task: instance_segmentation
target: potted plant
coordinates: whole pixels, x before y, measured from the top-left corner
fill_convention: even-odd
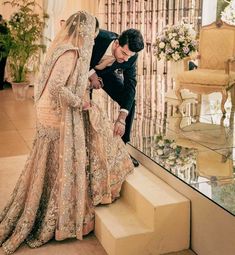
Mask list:
[[[6,35],[0,35],[0,44],[2,44],[6,50],[6,54],[8,54],[8,61],[12,82],[13,92],[16,86],[20,88],[22,92],[27,89],[29,84],[27,79],[27,75],[29,71],[29,65],[33,63],[35,59],[39,56],[40,50],[45,47],[41,43],[45,15],[41,15],[35,12],[35,9],[38,5],[35,0],[12,0],[4,2],[4,4],[9,4],[18,10],[13,14],[7,24],[8,28],[10,32]]]

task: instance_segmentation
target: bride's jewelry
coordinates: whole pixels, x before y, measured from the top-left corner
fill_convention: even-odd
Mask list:
[[[101,85],[101,88],[104,87],[103,81],[101,77],[98,77],[98,79]]]
[[[125,126],[126,125],[125,121],[123,121],[119,119],[118,119],[115,121]]]

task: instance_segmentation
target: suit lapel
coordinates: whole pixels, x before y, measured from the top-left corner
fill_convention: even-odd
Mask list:
[[[91,67],[94,68],[99,62],[101,58],[102,58],[111,42],[117,38],[117,34],[107,31],[101,29],[99,34],[95,40],[95,46],[94,44],[91,60]]]
[[[120,62],[119,64],[116,60],[112,65],[111,68],[114,70],[120,67]]]
[[[99,71],[103,74],[111,72],[119,68],[120,66],[120,65],[116,60],[112,65],[107,67],[102,70]]]

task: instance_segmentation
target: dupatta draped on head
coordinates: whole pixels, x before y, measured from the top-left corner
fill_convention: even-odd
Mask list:
[[[60,151],[59,164],[60,186],[60,192],[58,195],[58,218],[55,236],[57,240],[62,240],[67,238],[74,237],[81,239],[84,231],[83,227],[86,211],[86,196],[87,192],[86,181],[86,153],[84,127],[84,123],[81,111],[77,108],[73,108],[65,105],[60,105],[62,112],[60,130]],[[35,103],[39,100],[47,83],[54,65],[62,54],[69,50],[75,51],[78,57],[75,62],[74,67],[66,86],[83,101],[88,82],[88,75],[92,50],[94,42],[95,28],[95,18],[84,11],[79,11],[71,16],[65,23],[56,37],[48,51],[44,65],[38,83],[37,91],[35,94]]]
[[[94,44],[95,26],[95,18],[89,14],[83,11],[80,11],[70,16],[56,36],[48,50],[45,58],[45,62],[42,68],[37,84],[35,92],[35,103],[39,100],[47,83],[49,77],[51,73],[53,67],[55,63],[62,54],[69,50],[77,51],[79,58],[75,64],[74,69],[78,68],[77,73],[78,78],[83,77],[83,82],[78,84],[76,83],[72,84],[68,84],[68,86],[74,89],[85,90],[87,84],[87,80],[84,76],[88,77],[88,74],[91,56],[92,50]]]

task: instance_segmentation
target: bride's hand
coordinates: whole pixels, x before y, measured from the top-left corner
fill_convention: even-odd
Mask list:
[[[91,103],[89,102],[84,102],[82,109],[84,110],[88,110],[91,106]]]

